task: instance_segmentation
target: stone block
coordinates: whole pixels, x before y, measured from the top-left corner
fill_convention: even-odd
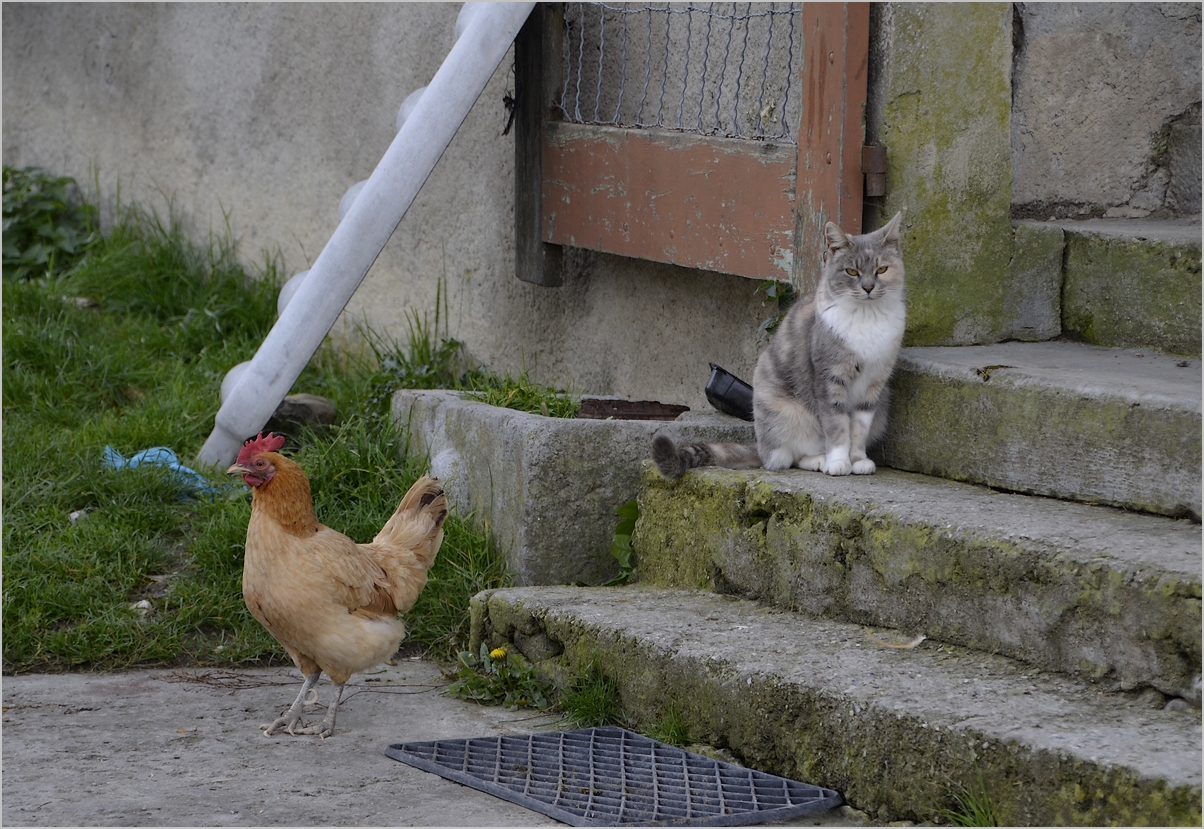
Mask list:
[[[1176,124],[1170,126],[1168,138],[1168,163],[1170,174],[1167,196],[1168,206],[1179,215],[1201,214],[1201,184],[1202,178],[1201,163],[1202,145],[1200,124]]]
[[[1151,348],[1175,354],[1201,356],[1201,233],[1199,219],[1186,222],[1099,220],[1059,223],[1067,235],[1063,298],[1063,328],[1067,335],[1099,346]]]
[[[470,513],[491,532],[518,584],[604,583],[618,574],[618,566],[609,551],[618,519],[615,510],[638,495],[640,462],[649,457],[653,435],[662,431],[677,440],[754,440],[752,424],[713,412],[687,412],[674,421],[601,420],[554,418],[497,407],[465,398],[454,392],[401,390],[393,398],[393,417],[410,435],[410,451],[429,456],[432,474],[442,481],[455,511],[464,516]]]
[[[1029,222],[1018,222],[1013,225],[1014,239],[1012,258],[1008,268],[1007,303],[1007,317],[1010,324],[1009,338],[1029,342],[1049,340],[1061,335],[1061,310],[1062,264],[1064,248],[1064,234],[1060,227],[1043,225]]]
[[[908,316],[907,345],[954,345],[996,342],[1012,335],[1014,306],[1010,299],[1008,264],[1012,257],[1013,233],[1010,213],[1012,174],[1010,149],[1012,5],[1004,3],[886,3],[879,14],[871,60],[871,87],[867,110],[867,139],[888,148],[886,195],[878,206],[881,221],[903,209],[903,249],[907,272]]]
[[[883,441],[869,453],[887,466],[1010,490],[1122,507],[1178,517],[1201,515],[1201,362],[1148,352],[1094,347],[1076,343],[1007,343],[990,346],[904,349],[894,374],[891,422]]]

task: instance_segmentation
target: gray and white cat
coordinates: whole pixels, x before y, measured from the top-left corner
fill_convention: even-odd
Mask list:
[[[725,443],[675,445],[669,437],[659,434],[653,441],[653,457],[663,476],[677,478],[690,468],[712,465],[730,468],[786,469],[793,466],[837,476],[874,473],[876,467],[865,451],[885,431],[889,398],[888,382],[900,350],[905,327],[904,271],[899,232],[901,212],[880,229],[864,235],[848,235],[830,221],[823,229],[826,243],[818,288],[792,307],[757,362],[753,382],[753,406],[757,445]]]

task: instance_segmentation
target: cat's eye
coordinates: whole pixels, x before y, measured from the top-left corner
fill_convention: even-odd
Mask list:
[[[877,274],[880,275],[884,273],[888,270],[888,266],[880,266],[876,271]]]
[[[848,268],[846,270],[847,274],[855,277],[860,275],[856,269]]]

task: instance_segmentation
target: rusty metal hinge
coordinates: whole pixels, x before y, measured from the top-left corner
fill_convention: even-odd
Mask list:
[[[886,187],[887,152],[885,147],[877,145],[863,145],[861,155],[861,168],[865,178],[864,193],[866,197],[884,196]]]

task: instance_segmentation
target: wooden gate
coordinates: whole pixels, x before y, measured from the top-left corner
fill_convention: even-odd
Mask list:
[[[538,4],[516,42],[516,272],[520,279],[545,286],[561,285],[561,245],[760,279],[791,280],[804,288],[812,285],[818,266],[823,224],[830,219],[849,232],[861,232],[864,124],[868,53],[869,3],[804,3],[801,9],[801,59],[798,64],[801,113],[796,132],[797,142],[709,136],[662,129],[636,129],[563,121],[559,102],[564,76],[564,4]]]

